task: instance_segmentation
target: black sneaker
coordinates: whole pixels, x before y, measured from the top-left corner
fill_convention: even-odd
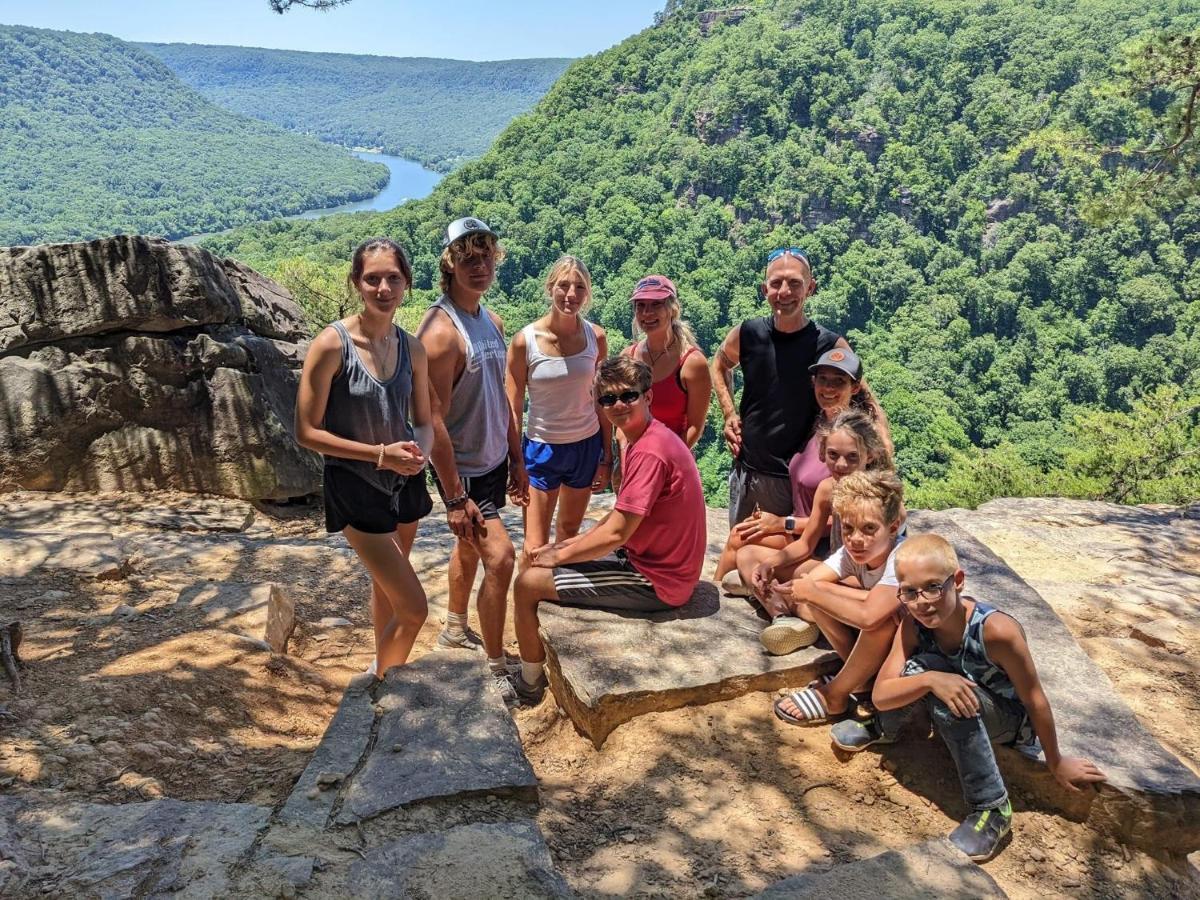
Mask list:
[[[974,812],[949,835],[950,842],[964,853],[974,862],[983,862],[992,858],[996,853],[1004,836],[1010,831],[1012,822],[1011,802],[1007,801],[1001,807]]]
[[[518,700],[519,706],[535,706],[541,703],[548,685],[548,681],[544,675],[540,678],[536,684],[530,684],[525,681],[522,675],[519,671],[508,676]]]

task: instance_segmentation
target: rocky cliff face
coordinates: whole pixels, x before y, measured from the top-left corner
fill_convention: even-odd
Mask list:
[[[292,417],[304,337],[300,310],[282,288],[233,260],[221,260],[200,249],[137,236],[119,236],[90,242],[0,249],[0,489],[68,490],[136,490],[166,488],[251,499],[278,498],[311,493],[319,487],[320,459],[297,446],[292,435]]]

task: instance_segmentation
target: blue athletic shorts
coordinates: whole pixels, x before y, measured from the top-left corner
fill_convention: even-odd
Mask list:
[[[600,431],[588,438],[567,444],[549,444],[523,437],[522,442],[523,455],[531,486],[543,491],[557,490],[561,485],[576,489],[589,488],[594,480],[603,447]]]

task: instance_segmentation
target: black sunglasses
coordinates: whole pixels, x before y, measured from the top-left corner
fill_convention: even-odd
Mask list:
[[[642,392],[637,390],[628,390],[618,394],[614,393],[607,393],[599,395],[596,402],[601,406],[606,408],[614,406],[619,401],[627,405],[631,404],[642,396]]]

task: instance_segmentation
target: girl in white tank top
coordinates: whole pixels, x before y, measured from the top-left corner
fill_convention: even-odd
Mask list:
[[[605,488],[611,473],[611,425],[597,412],[592,389],[596,366],[608,355],[605,331],[582,317],[590,300],[591,282],[586,266],[574,257],[564,256],[552,267],[545,283],[551,311],[515,334],[508,353],[506,389],[519,428],[525,422],[522,444],[530,477],[530,501],[525,510],[525,547],[530,550],[550,542],[550,527],[557,507],[556,541],[577,535],[592,491]],[[529,401],[527,419],[525,415],[526,393]]]

